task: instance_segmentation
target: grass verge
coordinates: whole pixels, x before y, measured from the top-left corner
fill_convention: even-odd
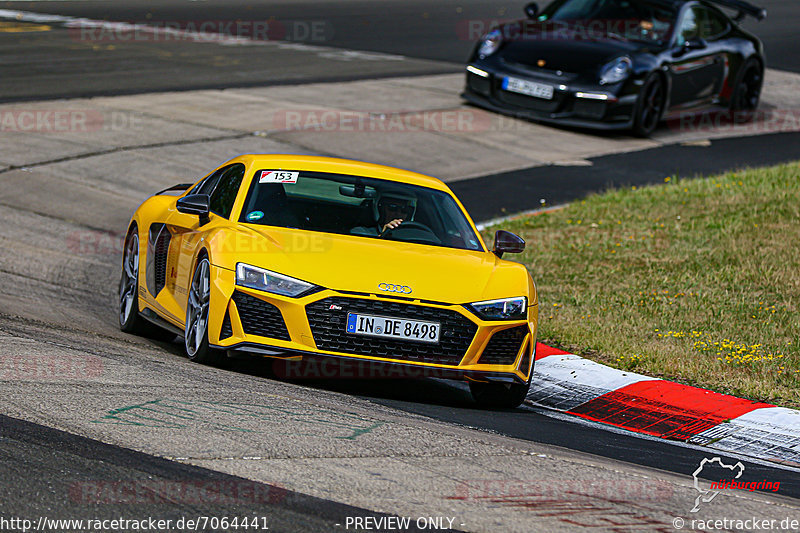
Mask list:
[[[514,258],[528,265],[541,297],[539,340],[620,369],[630,370],[738,396],[800,409],[800,170],[798,163],[698,179],[665,178],[664,185],[618,190],[596,195],[552,212],[519,218],[503,223],[501,228],[516,232],[528,242],[526,252]],[[486,230],[485,237],[491,243],[496,226]]]

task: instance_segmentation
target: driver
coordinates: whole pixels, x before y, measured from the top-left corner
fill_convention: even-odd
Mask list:
[[[394,229],[398,227],[405,221],[412,221],[416,210],[416,199],[413,195],[397,192],[384,192],[377,200],[374,204],[375,225],[370,227],[357,227],[350,231],[352,234],[369,236],[381,236],[385,231]]]

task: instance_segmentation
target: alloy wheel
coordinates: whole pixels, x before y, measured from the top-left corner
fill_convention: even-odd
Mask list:
[[[640,122],[643,130],[648,132],[655,129],[661,116],[663,105],[663,96],[662,85],[660,81],[656,80],[648,86],[642,105]]]
[[[127,324],[134,307],[135,300],[137,293],[139,262],[139,241],[137,233],[133,233],[127,243],[123,257],[123,270],[119,287],[119,318],[121,326]]]
[[[735,103],[735,108],[744,111],[752,111],[757,108],[760,96],[761,82],[761,75],[756,68],[750,68],[744,75],[737,92],[738,99]]]
[[[194,357],[203,344],[207,330],[209,307],[210,286],[209,269],[209,263],[207,259],[203,259],[198,263],[191,283],[187,308],[187,316],[185,332],[185,344],[188,357]]]

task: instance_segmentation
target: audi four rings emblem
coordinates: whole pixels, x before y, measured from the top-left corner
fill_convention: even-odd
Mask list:
[[[383,291],[400,293],[405,294],[410,294],[412,291],[411,287],[403,285],[399,285],[383,283],[379,283],[378,288]]]

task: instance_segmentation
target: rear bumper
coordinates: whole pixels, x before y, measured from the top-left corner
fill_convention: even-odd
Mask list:
[[[229,351],[231,355],[244,354],[283,360],[286,378],[317,377],[438,377],[449,379],[527,383],[533,370],[538,309],[536,305],[529,307],[527,320],[509,321],[484,321],[462,306],[425,302],[418,300],[324,290],[299,298],[290,298],[236,286],[232,272],[211,267],[218,272],[212,276],[212,289],[209,319],[209,344],[215,348]],[[345,332],[347,312],[371,313],[375,315],[437,322],[441,324],[440,342],[434,344],[359,336]],[[328,361],[320,367],[319,361]]]
[[[554,85],[552,79],[539,79],[533,74],[523,76],[516,72],[512,73],[491,70],[482,65],[480,68],[470,65],[476,71],[486,75],[478,75],[469,70],[466,74],[466,85],[461,97],[472,104],[500,113],[526,119],[575,127],[603,130],[623,130],[632,128],[636,94],[618,96],[603,86],[589,86],[566,82],[555,85],[553,99],[547,100],[507,91],[502,88],[503,79],[508,75],[529,81]]]

